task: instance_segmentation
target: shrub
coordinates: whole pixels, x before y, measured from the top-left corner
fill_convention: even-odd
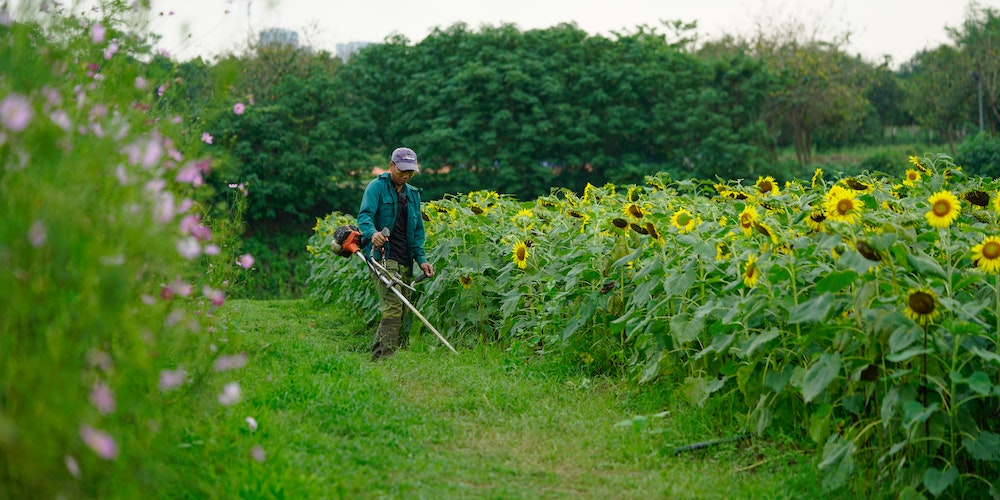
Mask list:
[[[1000,177],[1000,139],[987,133],[979,133],[971,137],[959,146],[956,152],[956,163],[964,168],[970,175],[980,175],[986,177]]]

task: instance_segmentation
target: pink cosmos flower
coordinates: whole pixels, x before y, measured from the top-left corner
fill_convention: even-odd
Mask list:
[[[204,132],[201,137],[201,141],[207,144],[211,144],[213,143],[213,139],[212,135],[207,132]]]
[[[219,307],[223,305],[225,301],[225,295],[222,291],[214,289],[208,286],[204,286],[202,291],[204,296],[209,299],[214,307]],[[219,364],[223,358],[219,358],[221,359],[216,361],[216,369],[219,370]],[[243,362],[245,363],[245,358]]]
[[[177,253],[181,254],[181,256],[188,260],[193,260],[198,258],[201,254],[201,245],[196,238],[189,236],[188,237],[177,240]]]
[[[224,406],[230,406],[240,401],[241,397],[241,389],[238,382],[230,382],[224,386],[223,393],[218,398],[219,403]]]
[[[255,445],[251,450],[251,455],[254,460],[259,463],[263,463],[266,458],[266,454],[263,448],[259,445]]]
[[[252,431],[256,431],[258,428],[258,424],[256,420],[252,417],[248,415],[245,419],[245,420],[248,425],[249,429]]]
[[[145,78],[141,77],[136,77],[134,81],[134,87],[138,90],[143,90],[147,88],[148,88],[148,82]]]
[[[111,42],[108,47],[104,52],[103,56],[105,60],[109,60],[118,52],[119,48],[119,44],[116,42]]]
[[[175,181],[182,183],[188,183],[196,187],[198,187],[205,183],[202,176],[201,171],[196,163],[188,163],[178,171]]]
[[[47,239],[47,231],[43,222],[39,220],[36,220],[29,229],[28,238],[31,245],[35,248],[39,248],[44,245]]]
[[[95,23],[97,24],[92,25],[90,31],[92,43],[97,44],[101,43],[104,39],[106,34],[106,28],[99,23]]]
[[[85,444],[89,447],[99,456],[107,460],[112,460],[118,457],[118,448],[114,439],[108,433],[93,428],[83,423],[80,428],[80,435]]]
[[[242,268],[246,269],[250,269],[254,265],[255,261],[254,257],[250,254],[243,254],[239,259],[238,263]]]
[[[50,113],[49,118],[50,116],[51,121],[64,131],[69,131],[72,126],[72,122],[69,116],[65,110],[59,109]]]
[[[237,115],[241,115],[245,112],[246,106],[241,102],[239,102],[235,104],[233,108],[233,112]]]
[[[185,282],[179,277],[168,285],[168,288],[178,295],[183,297],[187,297],[191,294],[192,290],[192,285]]]
[[[112,392],[109,386],[102,382],[97,382],[92,389],[90,396],[91,403],[96,407],[101,414],[108,415],[114,412],[115,406],[115,400]]]
[[[247,357],[245,353],[241,353],[230,356],[224,356],[220,357],[214,362],[213,366],[216,371],[221,372],[241,368],[247,363]]]
[[[187,377],[186,370],[180,369],[174,370],[163,370],[160,372],[159,383],[159,387],[162,392],[165,392],[177,387],[183,383]]]
[[[203,249],[203,253],[206,255],[211,255],[213,256],[218,255],[222,252],[219,246],[214,244],[207,244]]]
[[[33,116],[33,111],[30,102],[25,96],[18,94],[8,94],[0,104],[0,120],[5,128],[13,132],[21,132],[27,127]]]
[[[74,478],[79,479],[81,474],[81,470],[77,460],[74,457],[67,455],[64,459],[67,469]]]
[[[167,88],[163,85],[160,85],[157,90],[157,95],[160,97],[162,97],[166,89]]]

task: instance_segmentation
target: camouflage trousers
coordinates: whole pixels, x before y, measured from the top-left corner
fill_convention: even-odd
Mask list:
[[[379,297],[381,318],[372,347],[371,360],[392,356],[402,345],[400,333],[407,307],[394,292],[387,287],[378,277],[374,276]],[[385,261],[385,268],[393,275],[399,278],[405,283],[412,283],[412,266],[404,266],[393,260],[389,259]],[[398,285],[394,287],[403,294],[409,302],[412,292],[404,287]]]

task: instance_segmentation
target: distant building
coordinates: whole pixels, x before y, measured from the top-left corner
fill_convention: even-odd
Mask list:
[[[297,32],[292,30],[281,28],[271,28],[266,30],[261,31],[259,35],[259,43],[263,47],[284,45],[293,48],[299,48],[299,37]]]
[[[336,54],[342,61],[347,62],[353,54],[357,52],[361,49],[371,44],[371,42],[355,42],[341,43],[336,45]]]

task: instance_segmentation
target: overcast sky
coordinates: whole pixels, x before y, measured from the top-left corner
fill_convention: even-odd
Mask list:
[[[701,38],[712,38],[722,33],[753,34],[758,25],[782,25],[793,19],[820,33],[826,41],[846,32],[852,33],[847,50],[871,61],[881,61],[884,54],[892,55],[895,68],[922,49],[950,42],[945,27],[959,27],[966,16],[969,0],[522,0],[490,1],[454,0],[154,0],[150,29],[164,37],[159,46],[182,60],[199,55],[209,60],[222,53],[241,51],[249,35],[270,28],[284,28],[298,32],[301,42],[334,53],[337,44],[356,41],[379,42],[394,33],[403,35],[415,43],[424,38],[433,27],[446,27],[461,21],[475,29],[485,24],[515,23],[521,30],[550,27],[567,21],[592,34],[609,35],[611,31],[630,31],[638,25],[660,26],[660,20],[696,21]],[[978,5],[1000,9],[1000,0],[978,0]]]

